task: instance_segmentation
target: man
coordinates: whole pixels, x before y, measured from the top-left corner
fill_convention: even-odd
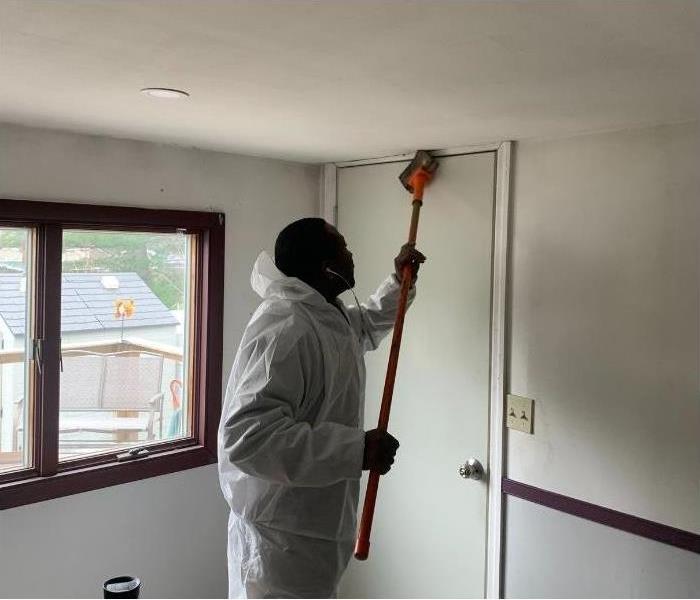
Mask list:
[[[250,283],[263,300],[246,329],[229,379],[219,432],[219,473],[223,492],[230,506],[228,556],[230,597],[332,597],[353,551],[361,471],[369,469],[387,473],[399,444],[390,434],[374,430],[363,432],[365,370],[363,353],[374,348],[393,326],[398,301],[401,271],[406,263],[413,266],[414,277],[425,257],[412,247],[404,246],[395,261],[396,273],[389,277],[363,307],[346,308],[336,299],[339,294],[355,286],[352,255],[338,231],[321,219],[311,218],[293,222],[280,233],[275,244],[275,265],[265,252],[257,260]]]

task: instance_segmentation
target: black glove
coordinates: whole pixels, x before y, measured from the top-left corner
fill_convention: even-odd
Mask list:
[[[427,260],[425,256],[413,246],[409,244],[404,244],[401,248],[399,253],[394,260],[395,272],[398,281],[401,282],[403,275],[403,270],[406,265],[411,265],[413,277],[412,284],[415,284],[420,265]]]
[[[399,446],[399,442],[389,433],[376,429],[365,432],[365,443],[363,459],[363,470],[369,470],[378,472],[383,475],[389,471],[393,463],[396,452]]]

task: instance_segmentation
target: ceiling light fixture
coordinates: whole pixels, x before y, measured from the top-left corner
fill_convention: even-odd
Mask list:
[[[189,97],[189,93],[181,90],[168,88],[152,87],[149,87],[139,90],[145,95],[156,98],[165,99],[177,99]]]

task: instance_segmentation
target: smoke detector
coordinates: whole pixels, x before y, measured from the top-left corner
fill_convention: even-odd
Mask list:
[[[182,90],[170,88],[152,87],[148,87],[140,90],[142,94],[155,98],[162,99],[177,99],[188,98],[191,94]]]

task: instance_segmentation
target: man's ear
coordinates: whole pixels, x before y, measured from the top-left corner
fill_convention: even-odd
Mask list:
[[[334,270],[332,261],[331,261],[327,259],[321,262],[321,271],[323,276],[327,277],[332,276],[331,270],[332,271]]]

